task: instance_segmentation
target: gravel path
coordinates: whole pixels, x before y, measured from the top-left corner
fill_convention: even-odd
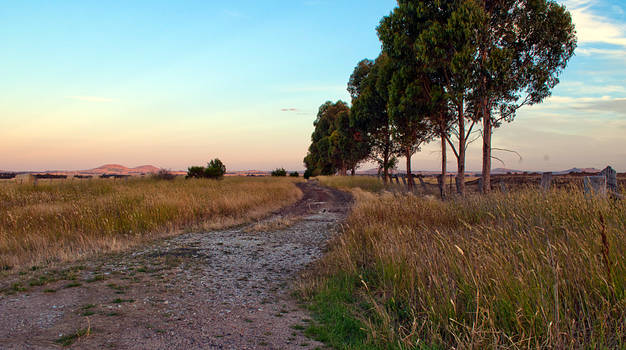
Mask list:
[[[44,349],[62,347],[81,349],[108,348],[133,349],[311,349],[322,345],[303,336],[302,330],[310,320],[289,293],[291,284],[299,278],[299,272],[322,255],[324,246],[337,222],[344,219],[351,201],[350,195],[322,187],[313,182],[298,184],[304,194],[302,200],[265,220],[267,224],[206,233],[189,233],[156,243],[131,252],[113,255],[58,270],[35,271],[24,277],[24,285],[32,284],[25,293],[14,286],[14,294],[0,294],[0,349]],[[286,217],[292,218],[292,225],[281,229],[263,229]]]

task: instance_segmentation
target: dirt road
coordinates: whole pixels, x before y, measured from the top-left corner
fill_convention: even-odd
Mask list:
[[[10,291],[0,295],[0,349],[44,349],[62,347],[81,349],[109,348],[130,349],[301,349],[314,348],[321,345],[303,336],[302,330],[310,320],[289,293],[291,283],[299,278],[299,272],[322,254],[324,246],[336,223],[344,218],[351,200],[349,195],[308,182],[298,185],[304,193],[302,200],[266,219],[267,225],[250,226],[221,231],[185,234],[132,251],[103,257],[55,270],[36,270],[22,276],[20,284],[4,281],[4,287]],[[280,218],[298,216],[290,227],[279,229],[273,228]]]

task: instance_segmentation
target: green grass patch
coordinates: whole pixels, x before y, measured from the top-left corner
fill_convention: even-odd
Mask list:
[[[120,304],[123,303],[131,303],[135,301],[134,299],[125,299],[117,298],[113,300],[112,303]]]
[[[74,342],[80,338],[89,334],[89,329],[85,328],[84,329],[80,329],[73,333],[63,336],[62,336],[55,340],[55,343],[59,344],[65,347],[72,345]]]
[[[336,349],[379,349],[377,345],[369,342],[365,330],[365,325],[356,318],[357,312],[356,300],[353,295],[359,282],[358,276],[344,275],[331,278],[324,283],[323,287],[316,291],[308,305],[315,319],[306,327],[300,325],[297,329],[304,329],[306,335],[314,339],[325,343]]]

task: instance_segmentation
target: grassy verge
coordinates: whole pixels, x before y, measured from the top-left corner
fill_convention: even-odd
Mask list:
[[[357,188],[372,192],[379,192],[385,190],[386,188],[385,184],[378,178],[373,176],[319,176],[315,178],[323,185],[344,190],[349,190]],[[387,187],[393,188],[395,186],[399,188],[401,187],[393,183],[387,185]]]
[[[376,348],[420,349],[429,348],[624,348],[626,344],[626,203],[599,199],[588,199],[578,190],[557,190],[547,193],[527,190],[508,195],[471,196],[445,202],[424,199],[413,195],[384,193],[376,194],[355,189],[356,204],[340,235],[332,242],[330,250],[301,289],[302,294],[310,303],[318,322],[308,332],[340,349]]]
[[[0,183],[0,270],[6,270],[44,263],[74,260],[96,252],[122,250],[128,247],[148,240],[189,230],[211,230],[244,223],[257,219],[283,206],[293,203],[302,195],[291,179],[263,178],[226,178],[221,181],[202,179],[162,181],[152,179],[100,180],[41,182],[36,185],[30,184]]]

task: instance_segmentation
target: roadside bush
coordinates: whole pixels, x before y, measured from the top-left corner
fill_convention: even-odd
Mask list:
[[[282,177],[286,176],[287,174],[286,170],[283,168],[279,168],[272,171],[271,176]]]
[[[310,169],[306,169],[304,173],[304,179],[309,179],[312,175],[313,171]]]
[[[297,171],[293,171],[295,172],[290,173],[290,177],[299,177],[299,173]]]
[[[164,169],[160,169],[157,173],[153,174],[152,177],[153,178],[157,180],[174,180],[176,177],[177,176],[169,171],[170,170]]]

